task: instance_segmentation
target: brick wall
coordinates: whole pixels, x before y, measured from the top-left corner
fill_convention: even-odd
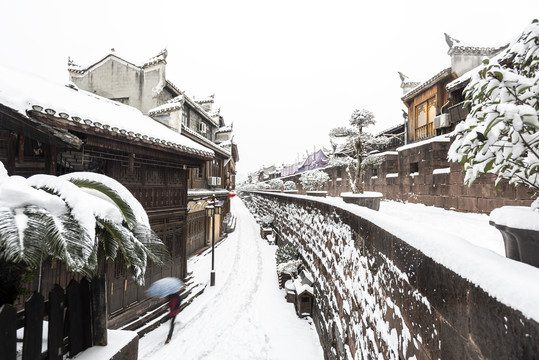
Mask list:
[[[246,203],[259,217],[270,214],[274,217],[274,227],[279,241],[298,245],[306,267],[314,276],[315,303],[313,317],[327,359],[361,359],[365,358],[402,359],[414,358],[419,359],[526,359],[539,358],[539,323],[526,318],[522,313],[505,305],[453,271],[439,264],[409,244],[374,224],[344,209],[310,198],[255,192]]]
[[[365,181],[367,190],[383,192],[385,199],[411,202],[468,212],[476,212],[489,213],[495,208],[507,205],[529,206],[532,201],[527,193],[526,188],[513,186],[504,181],[499,184],[498,189],[494,186],[495,176],[491,174],[483,174],[470,186],[464,185],[463,167],[459,164],[447,161],[447,153],[450,146],[450,142],[440,141],[434,141],[398,151],[398,155],[385,155],[386,161],[379,167],[375,177],[371,168],[366,171]],[[394,163],[398,165],[396,170]]]
[[[464,184],[463,165],[447,161],[447,154],[451,143],[446,140],[431,140],[416,144],[410,147],[403,147],[398,151],[383,152],[384,162],[375,169],[371,168],[367,169],[364,179],[366,191],[377,191],[383,194],[384,199],[422,204],[465,212],[489,213],[494,209],[505,205],[518,206],[530,206],[532,201],[526,187],[516,187],[505,181],[499,183],[497,190],[495,184],[495,176],[491,174],[482,174],[470,187]],[[350,192],[349,175],[344,167],[329,167],[322,170],[329,174],[330,179],[323,188],[331,196],[339,196],[343,192]],[[299,180],[301,173],[281,179],[284,181],[291,180],[295,182],[300,194],[305,194]]]

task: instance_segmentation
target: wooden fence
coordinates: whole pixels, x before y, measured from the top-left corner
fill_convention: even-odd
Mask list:
[[[7,360],[17,360],[17,345],[20,341],[17,337],[17,329],[23,329],[22,348],[22,360],[61,359],[67,354],[71,357],[92,346],[92,336],[91,291],[90,282],[85,278],[79,282],[72,280],[67,287],[65,292],[59,285],[55,285],[49,294],[48,301],[44,301],[44,297],[36,292],[26,301],[24,310],[17,312],[13,306],[4,303],[0,309],[0,358]],[[43,351],[42,346],[46,338],[47,344],[47,349]],[[44,326],[45,319],[48,326]],[[43,334],[45,328],[47,333]]]

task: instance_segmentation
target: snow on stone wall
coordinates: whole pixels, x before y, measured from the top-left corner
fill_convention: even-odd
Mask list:
[[[538,355],[539,324],[490,296],[482,289],[427,256],[407,243],[370,222],[339,207],[309,197],[250,193],[246,202],[257,219],[271,214],[278,244],[289,243],[298,245],[306,267],[314,277],[315,307],[313,315],[327,359],[382,359],[457,358],[532,358]]]
[[[382,254],[374,255],[363,246],[357,246],[355,239],[360,239],[334,210],[329,217],[316,208],[302,207],[292,202],[277,205],[267,198],[253,196],[253,206],[262,217],[273,213],[278,231],[284,241],[300,246],[302,256],[310,272],[314,275],[317,310],[316,318],[322,337],[326,339],[325,351],[340,359],[356,359],[384,357],[391,359],[408,358],[417,352],[422,340],[421,335],[413,336],[404,319],[400,305],[396,304],[388,294],[404,291],[401,284],[408,281],[407,275],[399,270],[395,265]],[[428,300],[416,291],[413,295],[424,311],[431,312]],[[435,330],[435,326],[430,326],[429,331]]]

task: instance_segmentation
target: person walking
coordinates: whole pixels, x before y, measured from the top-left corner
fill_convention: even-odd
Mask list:
[[[165,344],[168,344],[171,340],[174,328],[175,319],[179,312],[180,311],[181,299],[179,292],[176,293],[168,295],[169,315],[170,319],[170,327],[168,335]]]

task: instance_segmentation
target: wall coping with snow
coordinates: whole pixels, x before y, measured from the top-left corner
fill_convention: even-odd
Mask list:
[[[330,358],[352,359],[380,355],[392,359],[416,357],[421,358],[531,358],[539,356],[539,305],[538,268],[514,261],[468,243],[465,239],[438,233],[434,234],[392,217],[333,198],[324,198],[295,195],[254,192],[250,208],[261,216],[271,214],[274,218],[274,227],[279,241],[297,244],[315,280],[316,307],[313,317],[318,328],[326,354]]]

